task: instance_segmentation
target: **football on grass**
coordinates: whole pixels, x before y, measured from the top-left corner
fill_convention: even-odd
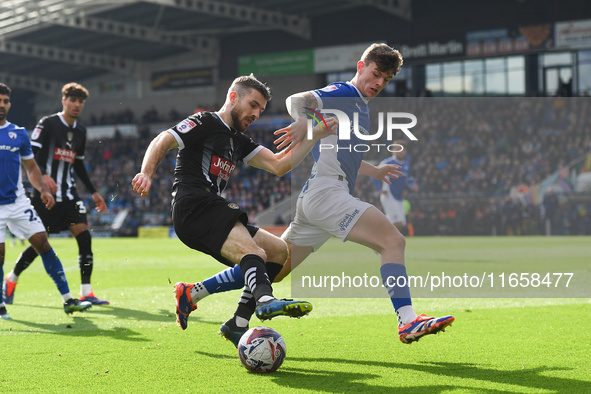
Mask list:
[[[283,362],[286,355],[286,345],[284,340],[280,334],[272,328],[260,326],[248,330],[241,338],[238,345],[238,352],[241,362],[248,371],[267,373],[277,370]]]

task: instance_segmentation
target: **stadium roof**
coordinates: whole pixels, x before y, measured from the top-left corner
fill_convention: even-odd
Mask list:
[[[44,91],[43,86],[71,80],[80,80],[111,72],[134,76],[143,64],[179,54],[188,50],[202,56],[219,56],[220,42],[226,37],[247,32],[282,32],[307,41],[312,37],[311,18],[363,6],[375,7],[398,17],[409,19],[411,0],[297,0],[264,0],[260,1],[228,0],[10,0],[0,3],[0,79],[11,80],[11,85],[31,85],[32,90]]]
[[[235,57],[245,53],[258,53],[342,44],[395,37],[402,42],[416,40],[449,39],[460,35],[459,27],[477,30],[530,21],[550,21],[554,18],[582,18],[591,16],[585,0],[493,0],[262,0],[3,0],[0,4],[0,79],[15,87],[40,92],[55,92],[65,81],[81,81],[107,73],[117,73],[136,78],[145,65],[190,51],[198,56],[219,58],[220,71],[226,75],[234,75]]]

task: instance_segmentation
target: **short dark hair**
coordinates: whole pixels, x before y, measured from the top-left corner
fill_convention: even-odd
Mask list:
[[[372,61],[375,63],[380,72],[385,72],[393,69],[395,76],[400,72],[403,62],[403,58],[399,51],[383,43],[374,43],[365,50],[361,58],[365,65],[369,65]]]
[[[9,88],[6,84],[3,83],[0,83],[0,95],[3,95],[10,96],[11,92],[10,86]]]
[[[256,90],[268,101],[272,99],[270,88],[266,85],[260,81],[252,73],[247,76],[241,76],[235,79],[229,89],[230,92],[235,91],[241,96],[246,93],[252,89]]]
[[[87,89],[83,86],[75,82],[71,82],[64,85],[62,89],[62,94],[64,98],[72,97],[79,98],[83,100],[87,99],[89,97],[89,93]]]

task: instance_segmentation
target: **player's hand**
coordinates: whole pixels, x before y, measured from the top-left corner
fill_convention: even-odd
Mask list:
[[[403,167],[395,164],[386,164],[378,168],[377,176],[375,179],[386,182],[387,184],[391,185],[390,177],[396,179],[403,174],[399,170]]]
[[[149,190],[151,187],[151,179],[146,175],[142,173],[137,173],[139,174],[136,174],[132,181],[133,190],[137,192],[142,196],[146,196],[148,194]]]
[[[292,143],[291,132],[292,127],[290,125],[286,127],[278,130],[274,132],[274,135],[281,135],[273,142],[276,147],[277,151],[282,151],[285,147],[285,152],[291,150]]]
[[[274,141],[277,150],[287,152],[293,148],[296,144],[300,142],[305,138],[307,138],[307,123],[306,119],[302,117],[297,121],[282,129],[275,131],[273,135],[282,135]],[[338,121],[334,118],[330,118],[324,123],[320,123],[315,126],[312,131],[313,137],[314,140],[318,140],[326,137],[332,134],[337,134],[338,126]]]
[[[43,176],[42,174],[43,181],[49,190],[49,192],[53,195],[55,195],[57,192],[57,186],[54,180],[50,175],[46,174],[44,174]]]
[[[107,211],[107,206],[104,200],[100,195],[98,192],[96,192],[92,194],[93,199],[96,205],[96,210],[100,213],[105,214]]]
[[[277,151],[289,152],[294,146],[305,138],[307,131],[307,123],[306,118],[302,117],[285,128],[283,128],[278,130],[274,132],[274,135],[279,135],[281,136],[274,141]]]
[[[333,117],[327,119],[323,122],[316,124],[313,129],[313,136],[315,140],[318,140],[329,136],[330,135],[336,135],[338,130],[338,120]]]
[[[55,200],[53,196],[50,192],[46,190],[42,190],[41,193],[41,199],[47,209],[50,210],[54,207],[55,203]]]

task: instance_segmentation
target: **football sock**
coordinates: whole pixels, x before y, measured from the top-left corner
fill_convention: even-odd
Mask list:
[[[90,295],[92,292],[91,284],[81,284],[80,289],[80,293],[82,297],[84,297]]]
[[[196,303],[210,294],[206,287],[204,286],[203,282],[198,282],[194,284],[194,285],[190,290],[190,294],[192,302]]]
[[[236,310],[234,315],[234,319],[238,327],[247,327],[251,316],[254,311],[255,300],[249,288],[245,286],[242,293]]]
[[[14,271],[12,271],[6,275],[11,282],[18,283],[18,278],[20,278],[16,275],[15,275]]]
[[[19,255],[17,262],[13,271],[17,278],[25,270],[27,269],[38,255],[38,254],[32,246],[30,246]]]
[[[91,248],[91,237],[90,232],[86,230],[76,236],[76,240],[78,244],[79,251],[79,255],[78,259],[81,275],[81,284],[90,284],[90,281],[93,268],[93,256]]]
[[[63,267],[61,262],[52,248],[50,251],[41,255],[42,260],[46,271],[55,283],[61,295],[68,293],[70,292],[68,285],[64,272]]]
[[[203,281],[202,283],[207,291],[206,295],[244,288],[244,280],[240,266],[237,264],[226,269]]]
[[[61,295],[64,303],[65,303],[71,299],[73,299],[73,297],[69,292]]]
[[[4,306],[3,293],[4,273],[3,268],[3,264],[4,263],[0,264],[0,306]]]
[[[241,327],[246,327],[252,315],[255,311],[256,307],[256,302],[249,289],[245,287],[242,294],[237,308],[234,315],[235,319],[237,325]],[[283,266],[280,264],[272,262],[267,262],[265,265],[267,269],[268,276],[271,283],[279,273]],[[242,322],[243,325],[240,325],[239,322]]]
[[[417,316],[412,307],[412,305],[408,283],[408,277],[406,272],[406,268],[403,264],[389,263],[381,266],[380,271],[382,277],[383,283],[387,290],[397,315],[398,321],[398,326],[401,327],[415,320]]]
[[[250,254],[243,257],[240,263],[240,267],[243,273],[245,285],[249,288],[252,294],[257,301],[264,297],[265,297],[265,301],[259,301],[264,303],[268,297],[272,297],[272,289],[264,262],[260,256],[254,254]]]

